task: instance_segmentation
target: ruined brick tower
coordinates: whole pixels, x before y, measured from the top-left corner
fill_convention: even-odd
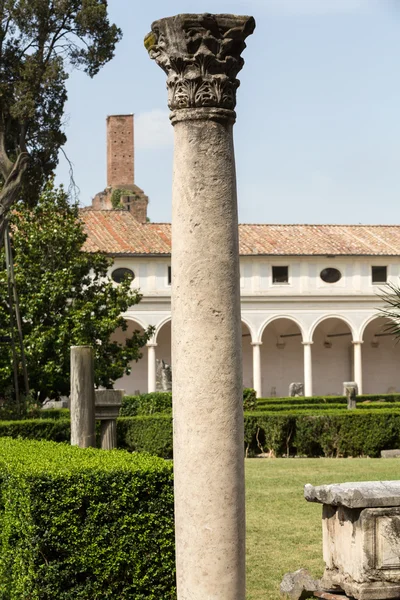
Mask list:
[[[139,222],[143,223],[147,222],[147,212],[148,198],[144,193],[134,182],[134,116],[130,115],[112,115],[107,117],[107,188],[95,196],[92,201],[92,209],[99,210],[108,210],[117,209],[130,211]]]
[[[130,185],[134,185],[134,120],[133,115],[114,115],[107,118],[107,187],[114,187]]]

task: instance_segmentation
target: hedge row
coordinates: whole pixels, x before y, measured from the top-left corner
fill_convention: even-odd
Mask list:
[[[120,412],[120,416],[126,416],[149,415],[160,413],[171,413],[172,409],[172,392],[154,392],[150,393],[137,395],[127,395],[123,397]],[[243,390],[243,405],[245,410],[254,410],[257,405],[256,391],[250,387]]]
[[[274,456],[292,455],[338,457],[336,456],[380,456],[380,450],[400,447],[400,413],[389,409],[376,411],[363,410],[359,412],[338,410],[312,414],[296,413],[246,413],[244,425],[245,433],[245,451],[247,456],[253,456],[262,452],[267,452]],[[118,423],[118,446],[131,450],[146,451],[167,458],[172,458],[172,420],[167,414],[152,417],[119,418]]]
[[[257,399],[257,409],[266,406],[278,404],[298,405],[307,404],[347,404],[347,400],[345,396],[341,395],[342,396],[324,396],[302,397],[269,397]],[[400,403],[400,394],[374,394],[372,395],[359,395],[357,398],[357,402],[381,402]]]
[[[274,455],[337,456],[379,456],[381,450],[400,447],[400,411],[387,406],[379,406],[379,409],[366,407],[360,410],[349,411],[331,406],[321,409],[314,407],[312,411],[295,410],[277,411],[261,411],[245,413],[244,425],[246,453],[251,456],[261,452],[269,452]],[[172,415],[157,414],[152,416],[120,417],[117,421],[117,436],[119,448],[137,452],[147,452],[165,458],[172,458]],[[70,421],[60,420],[43,420],[0,422],[0,436],[19,437],[34,439],[43,439],[68,442],[70,438]]]
[[[4,439],[0,440],[0,597],[6,600],[18,600],[25,598],[48,600],[85,600],[89,599],[152,600],[176,598],[174,579],[174,542],[172,466],[156,457],[122,452],[104,452],[92,449],[83,450],[63,444]]]

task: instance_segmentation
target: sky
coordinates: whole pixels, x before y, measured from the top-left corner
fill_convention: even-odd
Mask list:
[[[117,46],[115,56],[92,80],[82,72],[72,72],[68,82],[65,128],[68,140],[64,150],[72,164],[81,205],[90,205],[92,196],[106,187],[106,115],[135,113],[135,182],[150,197],[148,215],[153,222],[168,222],[171,218],[173,131],[168,118],[166,75],[148,56],[142,40],[150,30],[152,21],[179,13],[221,12],[254,15],[257,29],[248,39],[243,56],[246,64],[238,76],[241,82],[237,95],[237,121],[234,132],[238,187],[239,219],[242,223],[400,224],[400,0],[211,0],[152,0],[146,3],[127,0],[109,0],[110,19],[123,29],[123,39]],[[61,154],[56,181],[68,187],[70,175],[67,161]]]

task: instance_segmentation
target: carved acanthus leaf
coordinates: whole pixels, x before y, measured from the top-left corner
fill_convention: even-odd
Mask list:
[[[146,36],[145,43],[150,55],[167,74],[168,104],[171,110],[192,108],[211,107],[233,110],[236,104],[236,91],[240,83],[236,77],[244,63],[241,54],[246,46],[244,39],[254,31],[255,23],[253,17],[229,15],[184,15],[158,20],[152,26],[152,32]]]

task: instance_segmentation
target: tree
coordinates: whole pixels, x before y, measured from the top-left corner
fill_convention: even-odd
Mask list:
[[[379,310],[380,316],[386,319],[382,324],[383,331],[394,336],[392,337],[398,342],[400,338],[400,287],[393,283],[387,282],[381,290],[380,298],[384,301],[385,306]]]
[[[30,209],[20,202],[11,217],[12,237],[16,282],[21,310],[24,341],[30,385],[40,401],[69,394],[70,345],[91,344],[95,351],[95,384],[110,388],[117,378],[130,371],[129,362],[141,358],[140,351],[152,334],[151,328],[143,333],[135,332],[123,345],[109,340],[111,335],[119,327],[126,331],[127,325],[121,314],[140,301],[141,295],[130,287],[130,281],[126,279],[118,287],[106,274],[112,261],[103,254],[82,252],[82,247],[86,238],[76,204],[70,204],[67,195],[62,188],[57,190],[49,183],[35,206]],[[12,388],[12,355],[10,346],[2,345],[0,355],[0,397],[8,389]],[[0,300],[0,336],[10,335],[8,302],[4,293]],[[3,253],[0,274],[0,290],[7,290]]]
[[[122,34],[116,25],[108,23],[107,0],[0,0],[0,238],[1,246],[4,234],[4,220],[11,207],[22,195],[27,202],[34,202],[43,184],[57,166],[59,150],[66,141],[62,122],[65,102],[67,98],[66,85],[69,70],[81,67],[91,78],[113,57],[115,46]]]

